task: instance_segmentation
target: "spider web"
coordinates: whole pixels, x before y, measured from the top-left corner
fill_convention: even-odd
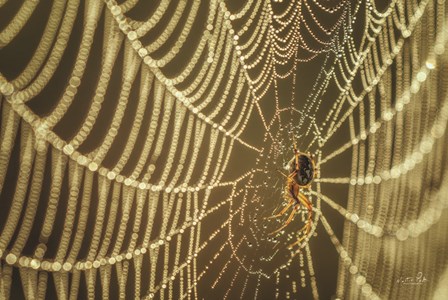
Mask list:
[[[132,297],[182,299],[210,298],[211,292],[218,298],[329,298],[360,298],[432,297],[446,263],[445,210],[446,125],[448,118],[445,45],[448,36],[444,1],[394,1],[381,5],[372,1],[244,1],[161,1],[157,3],[71,0],[44,4],[25,0],[19,5],[0,0],[0,12],[6,16],[0,35],[1,66],[0,199],[3,208],[0,214],[0,295],[44,298],[55,294],[60,298]],[[298,233],[307,218],[307,210],[300,208],[291,224],[276,235],[269,234],[284,223],[283,218],[267,219],[283,205],[284,178],[278,173],[292,157],[294,141],[301,151],[315,153],[319,174],[309,190],[302,191],[314,206],[311,234],[291,251],[286,247],[299,239]],[[421,273],[430,281],[417,285],[404,285],[401,278]],[[24,44],[25,50],[19,61],[11,59]],[[338,271],[333,278],[325,274],[330,268]]]

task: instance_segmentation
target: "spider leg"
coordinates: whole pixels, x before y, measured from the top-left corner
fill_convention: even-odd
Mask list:
[[[276,170],[285,177],[288,178],[288,175],[287,175],[279,169]]]
[[[279,228],[273,232],[269,233],[271,234],[274,234],[280,231],[286,227],[293,219],[294,217],[299,204],[296,204],[290,215],[286,221],[284,225],[283,225]]]
[[[267,218],[267,219],[276,218],[281,216],[291,207],[294,202],[294,200],[292,199],[290,199],[289,203],[278,213]]]
[[[295,170],[287,176],[288,179],[293,180],[295,179],[293,178],[297,175],[297,171]]]
[[[301,249],[298,250],[292,254],[291,258],[294,258],[297,254],[301,252]],[[289,251],[290,250],[292,249],[288,247]]]
[[[308,218],[306,226],[307,228],[307,234],[308,234],[311,228],[313,212],[312,206],[310,202],[307,198],[307,197],[302,194],[299,194],[298,197],[301,203],[307,208],[308,212]]]
[[[294,143],[294,149],[295,161],[295,165],[296,173],[299,169],[299,154],[297,150],[296,146]]]
[[[301,237],[295,242],[288,246],[289,250],[290,249],[294,246],[300,244],[308,235],[310,231],[312,222],[312,206],[308,199],[302,194],[298,194],[298,198],[303,205],[307,208],[308,212],[308,219],[306,223],[299,231],[299,233],[304,231],[304,235]]]
[[[300,244],[307,236],[308,235],[303,235],[302,237],[297,240],[297,241],[293,243],[288,246],[288,249],[290,249],[296,245]]]
[[[296,245],[300,244],[308,235],[309,231],[309,225],[308,227],[309,222],[306,223],[299,231],[299,233],[305,231],[306,231],[303,236],[299,238],[296,242],[293,243],[288,246],[288,249],[290,249]]]

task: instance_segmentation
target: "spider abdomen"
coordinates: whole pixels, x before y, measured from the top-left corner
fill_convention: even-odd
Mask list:
[[[296,176],[294,176],[294,181],[300,186],[307,186],[311,183],[314,178],[315,174],[315,170],[314,163],[311,157],[305,154],[299,154],[298,157],[298,170]],[[290,173],[294,172],[296,168],[296,161],[294,158],[290,163]]]

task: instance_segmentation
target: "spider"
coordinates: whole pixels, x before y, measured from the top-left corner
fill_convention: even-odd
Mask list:
[[[289,175],[287,175],[281,171],[277,170],[286,178],[286,183],[283,196],[286,201],[288,201],[287,205],[279,212],[268,218],[275,218],[283,216],[292,205],[293,209],[286,221],[282,226],[270,234],[274,234],[285,228],[293,219],[301,204],[305,206],[308,211],[308,218],[305,225],[299,230],[299,233],[304,232],[306,233],[295,242],[287,247],[290,249],[297,244],[300,244],[303,239],[307,237],[310,231],[312,223],[312,213],[313,211],[312,204],[304,194],[300,192],[300,189],[310,188],[312,182],[318,171],[315,165],[314,156],[310,153],[305,153],[298,151],[296,146],[294,143],[294,156],[288,164],[289,170]]]

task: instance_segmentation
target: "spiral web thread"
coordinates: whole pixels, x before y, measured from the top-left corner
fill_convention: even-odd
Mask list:
[[[445,49],[448,37],[445,1],[392,1],[380,12],[373,1],[334,1],[329,5],[317,0],[291,1],[287,3],[249,0],[238,6],[222,1],[161,1],[153,6],[145,20],[131,18],[133,10],[142,9],[140,1],[88,1],[70,0],[53,2],[38,46],[22,72],[12,79],[0,72],[1,129],[0,134],[0,178],[1,206],[7,217],[0,221],[0,298],[9,298],[12,284],[19,280],[26,298],[45,298],[51,283],[59,298],[95,297],[125,297],[197,299],[207,296],[204,286],[220,290],[224,299],[237,295],[242,298],[297,298],[311,290],[312,298],[319,298],[319,277],[314,266],[319,263],[309,244],[328,237],[339,256],[337,297],[360,298],[437,297],[438,281],[445,267],[447,184],[445,179],[448,109]],[[269,192],[279,205],[283,181],[271,186],[260,179],[271,175],[270,158],[289,160],[292,140],[297,140],[301,149],[316,153],[320,174],[307,195],[315,207],[312,234],[292,252],[287,261],[267,271],[259,266],[276,262],[276,250],[261,252],[260,245],[267,240],[279,249],[287,245],[281,235],[277,238],[268,237],[263,216],[273,212],[258,205]],[[38,96],[52,85],[77,25],[82,24],[77,50],[60,96],[45,114],[36,109],[36,101],[46,101]],[[0,49],[11,47],[42,4],[25,0],[0,35]],[[324,62],[309,96],[301,103],[296,102],[298,66],[322,57]],[[321,209],[328,206],[346,220],[342,238],[333,232],[332,222]],[[411,276],[423,270],[429,281],[412,287],[395,282],[401,276]],[[332,163],[348,153],[350,170],[343,176],[335,176]],[[238,153],[249,153],[251,166],[238,170],[238,176],[227,175],[238,165]],[[95,73],[92,97],[79,97],[78,92],[86,89],[84,77]],[[68,128],[76,107],[85,107],[81,123]],[[336,199],[326,188],[335,185],[348,189],[343,199]],[[290,99],[286,107],[280,95],[280,84],[290,83]],[[252,141],[248,128],[257,123],[264,142]],[[330,25],[321,20],[318,14],[329,14],[333,18]],[[119,87],[118,95],[110,94],[112,78]],[[364,28],[359,42],[353,36],[356,28]],[[99,61],[97,70],[89,66],[93,57]],[[287,234],[286,242],[296,241],[295,234]],[[326,235],[312,236],[320,226]],[[107,119],[104,107],[114,107]],[[248,225],[247,216],[259,218]],[[330,110],[323,112],[321,106],[329,103]],[[186,59],[185,46],[192,51]],[[9,4],[0,0],[0,9]],[[333,85],[338,93],[328,92]]]

